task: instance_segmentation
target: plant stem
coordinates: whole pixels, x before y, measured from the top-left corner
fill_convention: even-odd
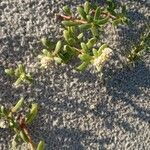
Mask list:
[[[75,18],[71,16],[67,16],[62,14],[57,14],[57,16],[66,20],[69,20],[80,23],[85,24],[88,22],[86,21]]]
[[[29,131],[25,122],[25,118],[20,114],[18,118],[19,123],[20,127],[25,133],[27,136],[29,140],[29,143],[31,150],[35,150],[35,147],[31,137],[29,133]]]
[[[57,15],[59,18],[60,20],[62,18],[66,20],[69,20],[80,23],[85,24],[87,23],[87,21],[81,20],[71,16],[69,16],[62,14],[57,14]],[[107,18],[107,16],[111,18],[112,19],[116,19],[116,17],[107,12],[102,12],[101,14],[106,16]],[[92,10],[91,13],[95,13],[95,10]]]

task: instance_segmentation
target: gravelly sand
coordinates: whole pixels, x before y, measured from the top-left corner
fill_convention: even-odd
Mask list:
[[[0,88],[0,103],[9,106],[15,103],[18,98],[22,95],[26,98],[26,103],[33,101],[39,103],[39,116],[31,127],[32,133],[35,140],[38,141],[42,138],[46,141],[46,150],[134,150],[150,150],[150,55],[144,56],[144,61],[139,63],[136,67],[130,70],[120,68],[121,60],[112,60],[104,74],[104,79],[100,80],[97,74],[91,69],[82,74],[73,71],[72,67],[66,65],[53,67],[45,71],[40,70],[36,68],[36,56],[40,53],[41,47],[38,41],[43,36],[47,36],[52,39],[59,38],[61,32],[60,25],[56,23],[55,13],[59,12],[64,4],[69,4],[73,8],[84,1],[79,0],[51,0],[0,0]],[[144,31],[144,25],[149,23],[150,5],[149,0],[133,0],[135,1],[122,0],[122,2],[128,6],[128,14],[134,23],[128,27],[121,27],[117,29],[115,33],[108,28],[108,32],[104,39],[116,52],[116,53],[129,47],[131,41],[137,41],[141,32]],[[19,63],[23,63],[27,65],[28,70],[33,72],[36,80],[32,86],[26,86],[16,89],[12,87],[13,80],[4,74],[4,68],[14,66]],[[10,130],[0,128],[0,150],[6,150],[10,149],[10,144],[11,134]],[[28,149],[25,145],[19,149]],[[117,58],[120,58],[119,53]]]

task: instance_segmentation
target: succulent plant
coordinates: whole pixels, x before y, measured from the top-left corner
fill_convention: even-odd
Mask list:
[[[28,143],[30,145],[30,149],[33,150],[44,150],[44,141],[40,141],[38,145],[37,143],[37,147],[36,145],[33,141],[30,135],[28,127],[28,124],[32,123],[35,118],[37,115],[38,105],[35,103],[32,104],[31,108],[28,112],[27,114],[22,114],[20,110],[22,109],[24,101],[24,99],[22,96],[21,98],[15,105],[10,108],[5,108],[4,106],[0,105],[0,122],[3,122],[5,119],[6,125],[2,125],[1,128],[5,128],[8,127],[12,129],[15,133],[15,134],[12,141],[12,148],[15,149],[20,141]]]
[[[73,59],[74,58],[78,58],[80,61],[80,65],[75,70],[82,71],[87,68],[90,64],[95,64],[95,61],[92,61],[95,56],[96,50],[94,46],[96,45],[100,38],[99,37],[100,33],[105,31],[103,29],[106,24],[110,23],[115,26],[119,24],[123,24],[127,23],[126,11],[126,7],[124,6],[120,7],[122,8],[120,12],[118,12],[117,7],[117,5],[111,0],[107,0],[106,3],[106,7],[101,7],[97,5],[93,6],[89,1],[85,1],[85,3],[81,6],[77,6],[77,9],[78,17],[74,16],[72,11],[71,10],[68,6],[64,6],[62,9],[64,13],[65,14],[58,14],[59,17],[61,17],[64,29],[62,38],[58,41],[56,45],[55,50],[51,50],[51,45],[48,39],[44,38],[41,40],[43,44],[46,49],[43,49],[42,54],[38,56],[40,60],[41,67],[43,67],[47,68],[51,63],[52,62],[62,63],[66,63]],[[102,60],[100,61],[104,61],[104,54],[103,52],[101,57],[97,57]],[[98,66],[97,67],[98,71],[100,70]],[[101,66],[105,64],[101,63]],[[89,36],[85,35],[89,34]]]
[[[17,87],[21,85],[23,83],[29,84],[32,83],[33,79],[30,74],[31,73],[27,73],[25,69],[25,66],[21,64],[20,63],[16,69],[11,68],[7,69],[5,69],[5,73],[10,76],[13,77],[17,78],[16,79],[15,83],[14,81],[14,86]]]

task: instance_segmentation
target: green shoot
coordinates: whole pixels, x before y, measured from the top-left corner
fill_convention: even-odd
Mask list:
[[[31,84],[33,80],[29,72],[28,74],[25,69],[24,65],[21,64],[20,63],[16,69],[11,68],[7,69],[5,69],[5,73],[10,76],[13,77],[17,78],[16,79],[15,83],[14,84],[15,87],[19,87],[20,85],[24,83],[27,84]]]
[[[5,120],[6,122],[7,127],[11,128],[14,132],[15,133],[14,137],[12,141],[12,148],[15,149],[16,149],[17,146],[20,140],[21,141],[29,144],[31,150],[40,150],[44,150],[44,141],[40,141],[39,144],[36,145],[33,141],[31,136],[30,135],[28,127],[28,124],[33,122],[37,115],[37,111],[38,107],[37,104],[32,104],[32,106],[28,113],[28,115],[24,114],[22,114],[20,110],[21,110],[23,106],[24,100],[22,97],[16,104],[17,105],[13,106],[9,109],[4,107],[5,106],[0,105],[0,117],[1,121]],[[2,126],[2,128],[5,128],[5,126]],[[37,149],[36,148],[37,146]]]

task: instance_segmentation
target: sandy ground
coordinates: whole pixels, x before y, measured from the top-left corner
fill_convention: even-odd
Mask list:
[[[55,14],[59,12],[64,4],[70,5],[73,9],[77,5],[84,2],[80,0],[55,0],[0,0],[0,103],[9,106],[17,101],[22,94],[24,96],[27,104],[32,101],[39,103],[39,114],[31,128],[33,138],[38,142],[41,138],[45,139],[46,145],[46,150],[150,150],[150,55],[145,55],[143,61],[138,63],[132,70],[121,69],[120,64],[121,63],[119,51],[129,48],[132,41],[137,42],[139,35],[144,29],[144,24],[150,24],[150,5],[149,0],[122,0],[122,2],[128,6],[128,17],[132,20],[132,24],[128,27],[121,27],[117,28],[115,33],[108,28],[108,32],[104,39],[116,52],[118,59],[112,60],[104,72],[104,76],[101,80],[96,73],[92,69],[88,70],[81,74],[73,70],[71,66],[67,65],[50,67],[48,70],[41,70],[36,67],[37,56],[41,51],[41,46],[38,42],[42,36],[46,36],[52,39],[59,38],[61,34],[60,26],[56,21]],[[26,86],[16,89],[12,87],[13,79],[6,76],[3,69],[21,63],[26,65],[29,71],[33,72],[35,80],[34,84],[30,86]],[[0,150],[6,150],[10,149],[10,140],[12,134],[9,129],[4,129],[0,128]],[[19,149],[25,150],[28,148],[24,146]]]

